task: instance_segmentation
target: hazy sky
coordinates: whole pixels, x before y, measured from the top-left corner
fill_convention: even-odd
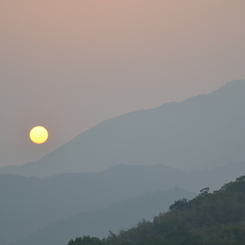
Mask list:
[[[213,91],[232,80],[245,78],[245,0],[96,0],[44,0],[40,1],[26,0],[0,0],[0,109],[1,113],[0,142],[0,166],[12,164],[21,164],[38,159],[82,132],[105,120],[118,115],[140,109],[154,108],[168,101],[180,101],[192,96]],[[35,145],[29,141],[29,130],[35,125],[43,125],[50,131],[49,141],[42,145]]]

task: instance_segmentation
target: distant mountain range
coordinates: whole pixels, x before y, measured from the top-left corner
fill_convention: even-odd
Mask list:
[[[166,212],[171,204],[175,201],[185,197],[185,198],[192,199],[195,195],[195,194],[179,188],[175,188],[167,191],[160,191],[139,196],[102,208],[94,212],[88,212],[75,215],[46,226],[42,229],[38,230],[34,233],[21,240],[11,244],[12,245],[33,245],[33,241],[35,241],[35,245],[66,245],[67,243],[71,238],[83,235],[88,235],[97,236],[101,238],[106,237],[110,231],[117,233],[121,230],[134,226],[144,218],[151,220],[155,216],[164,211]]]
[[[200,95],[178,103],[174,102],[165,104],[155,109],[145,110],[138,111],[120,116],[103,122],[78,136],[36,162],[25,164],[21,166],[10,166],[0,168],[0,173],[5,174],[14,174],[28,176],[46,177],[54,174],[87,172],[100,171],[119,164],[142,165],[151,165],[162,164],[184,170],[207,168],[224,165],[233,162],[244,162],[245,156],[245,80],[230,82],[218,90],[206,95]]]
[[[184,181],[184,176],[182,172],[169,167],[161,166],[133,166],[119,165],[98,173],[63,174],[55,176],[51,178],[41,179],[34,177],[27,177],[12,175],[0,175],[0,195],[1,199],[0,206],[0,228],[1,245],[7,240],[22,238],[41,227],[61,219],[67,218],[73,215],[84,212],[91,212],[114,203],[149,192],[165,190],[175,187],[178,179]]]
[[[184,197],[190,198],[189,194],[198,193],[201,188],[208,187],[212,190],[219,189],[226,182],[233,180],[245,172],[245,162],[214,168],[214,169],[188,173],[169,167],[161,165],[152,166],[120,165],[112,167],[101,172],[95,173],[64,174],[42,179],[35,177],[26,177],[14,175],[0,175],[0,195],[1,199],[0,206],[0,228],[1,245],[9,245],[10,242],[16,242],[15,245],[22,244],[20,240],[23,240],[25,245],[35,237],[35,245],[40,244],[45,239],[49,239],[50,243],[46,240],[46,245],[50,245],[59,244],[54,242],[55,235],[62,234],[63,238],[79,236],[84,234],[100,236],[107,235],[109,229],[116,231],[121,228],[127,228],[128,225],[134,225],[139,219],[151,217],[158,212],[167,210],[168,205],[177,199]],[[105,217],[109,218],[107,224],[102,225]]]

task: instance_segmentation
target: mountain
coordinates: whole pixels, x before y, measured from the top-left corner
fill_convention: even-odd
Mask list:
[[[213,167],[227,164],[231,162],[241,162],[245,160],[245,132],[244,128],[245,122],[245,79],[228,83],[219,89],[209,94],[197,96],[178,103],[174,102],[165,104],[155,109],[143,110],[119,116],[103,122],[78,136],[36,162],[10,168],[0,168],[0,173],[42,177],[50,176],[54,174],[99,171],[118,164],[130,164],[151,165],[162,164],[184,170],[188,170]]]
[[[72,216],[76,217],[79,213],[83,213],[86,220],[97,216],[95,211],[127,199],[143,195],[150,199],[150,193],[165,191],[178,186],[190,192],[198,193],[201,188],[209,187],[213,190],[220,188],[223,183],[230,181],[241,175],[241,173],[245,173],[245,162],[190,173],[186,173],[176,169],[161,165],[152,166],[122,165],[115,166],[98,173],[63,174],[54,176],[50,178],[41,179],[36,177],[26,177],[14,175],[0,175],[0,194],[1,198],[0,207],[0,228],[1,245],[6,245],[17,240],[20,240],[39,230],[35,235],[40,237],[41,231],[45,226],[53,230],[57,228],[59,231],[63,226],[67,227],[66,221],[70,226],[74,219],[67,219]],[[152,211],[151,207],[158,207],[144,199],[141,206],[143,207],[148,203],[150,212]],[[102,228],[98,227],[96,235],[100,236],[106,227]],[[157,200],[157,195],[152,197],[157,206],[161,199]],[[48,224],[55,223],[59,220],[64,220],[64,221],[49,227]],[[124,207],[120,206],[125,216],[127,213]],[[136,216],[130,215],[129,221],[131,220]],[[82,222],[74,218],[75,223]],[[163,199],[166,192],[161,194]],[[165,198],[174,199],[169,196]],[[121,225],[124,224],[120,218]],[[51,233],[46,235],[52,237]],[[41,232],[48,232],[45,229]],[[103,212],[97,215],[103,215]],[[132,203],[128,207],[125,203],[127,209]],[[130,214],[130,207],[128,211]],[[145,215],[148,213],[144,211]]]
[[[0,194],[1,198],[0,207],[0,228],[1,245],[24,237],[46,225],[82,212],[91,212],[114,203],[149,192],[165,190],[175,187],[177,181],[184,181],[185,173],[166,166],[135,166],[119,165],[97,173],[64,174],[54,176],[51,178],[40,179],[36,177],[27,177],[12,175],[0,175]]]
[[[190,201],[185,199],[175,201],[170,207],[170,211],[166,213],[156,216],[152,222],[144,220],[134,227],[130,229],[122,231],[117,235],[111,234],[106,238],[102,240],[98,238],[88,236],[78,237],[74,240],[72,239],[62,244],[75,245],[160,245],[174,244],[177,245],[222,245],[226,244],[233,245],[245,245],[245,239],[244,225],[245,221],[245,176],[241,176],[234,181],[223,185],[221,189],[212,193],[208,193],[208,189],[203,189],[199,195]]]
[[[32,245],[34,240],[36,245],[65,245],[64,241],[68,241],[72,237],[76,237],[82,234],[97,236],[101,238],[107,236],[109,231],[116,232],[116,234],[120,230],[134,225],[144,218],[148,219],[152,219],[153,216],[159,214],[159,212],[167,211],[170,204],[176,200],[183,198],[192,198],[196,195],[194,193],[188,192],[179,188],[168,190],[149,193],[116,203],[104,208],[102,208],[94,212],[81,213],[76,215],[49,225],[41,229],[22,240],[16,242],[10,245]]]
[[[223,184],[233,180],[240,176],[241,174],[245,174],[245,162],[241,162],[239,163],[231,163],[227,165],[223,166],[220,166],[215,168],[202,170],[194,172],[193,172],[189,175],[188,180],[185,180],[180,186],[188,190],[197,192],[199,190],[204,187],[210,187],[210,190],[214,191],[220,189]]]

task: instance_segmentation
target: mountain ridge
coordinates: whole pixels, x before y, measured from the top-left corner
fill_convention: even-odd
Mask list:
[[[0,175],[0,197],[1,195],[0,209],[5,211],[0,213],[0,237],[3,244],[11,239],[19,239],[50,223],[54,223],[58,220],[67,218],[78,213],[85,212],[93,212],[96,210],[121,201],[148,193],[163,191],[174,188],[178,186],[190,192],[198,193],[201,188],[208,187],[212,190],[220,188],[222,184],[235,178],[245,171],[245,162],[215,168],[210,170],[205,170],[192,173],[188,173],[161,165],[151,166],[119,165],[98,173],[75,173],[56,175],[50,178],[41,179],[36,177],[29,177],[14,175]]]
[[[12,169],[5,169],[0,168],[0,173],[9,173],[27,176],[47,177],[53,174],[100,171],[118,164],[151,165],[162,164],[184,170],[189,170],[215,166],[220,166],[232,162],[241,162],[245,160],[244,143],[245,133],[244,127],[245,121],[245,113],[243,108],[245,108],[245,80],[236,80],[228,83],[212,93],[198,96],[192,97],[181,102],[172,102],[164,104],[154,109],[142,110],[129,113],[107,120],[84,132],[77,136],[72,140],[48,154],[36,162],[22,165]]]
[[[176,187],[176,188],[163,191],[148,193],[117,202],[92,212],[80,213],[67,218],[63,219],[39,229],[22,240],[9,244],[12,245],[26,245],[33,244],[34,239],[36,245],[40,245],[44,244],[49,245],[61,245],[63,241],[70,239],[71,237],[78,236],[82,233],[89,235],[95,235],[101,238],[105,237],[109,231],[118,233],[122,228],[126,228],[129,226],[133,226],[143,218],[150,219],[155,215],[159,214],[159,212],[167,211],[168,207],[174,201],[183,198],[193,198],[196,194],[184,190]]]

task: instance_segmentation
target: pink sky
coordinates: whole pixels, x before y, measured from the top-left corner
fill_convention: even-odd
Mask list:
[[[1,109],[0,148],[0,166],[11,164],[21,164],[38,159],[79,134],[102,121],[118,115],[140,109],[154,108],[169,101],[180,101],[192,96],[212,91],[232,80],[245,78],[245,14],[245,0],[110,0],[106,1],[84,0],[44,0],[40,1],[26,0],[1,0],[0,7],[0,105]],[[47,143],[37,146],[30,142],[28,134],[31,127],[40,124],[47,127],[51,133]]]

